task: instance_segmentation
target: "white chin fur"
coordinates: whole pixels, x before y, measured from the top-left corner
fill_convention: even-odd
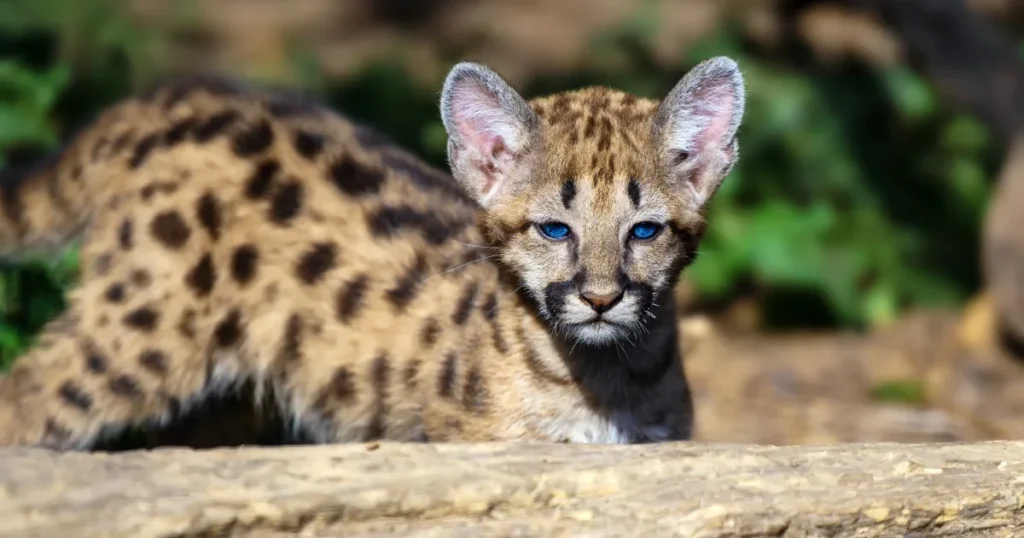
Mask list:
[[[582,343],[590,345],[604,345],[609,344],[626,336],[626,332],[620,327],[606,323],[593,323],[589,324],[575,326],[570,330],[573,337]]]

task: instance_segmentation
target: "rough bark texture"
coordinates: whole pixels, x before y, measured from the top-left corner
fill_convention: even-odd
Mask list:
[[[1024,525],[1024,442],[993,442],[976,444],[892,444],[785,447],[683,443],[626,447],[583,445],[355,445],[201,450],[162,449],[113,455],[22,450],[0,451],[0,536],[150,537],[191,536],[525,536],[1011,536],[1015,525]]]

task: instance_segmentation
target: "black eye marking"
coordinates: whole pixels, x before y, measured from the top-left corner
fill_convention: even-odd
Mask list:
[[[576,185],[574,180],[568,179],[563,182],[560,193],[562,203],[565,209],[569,209],[577,193]]]
[[[628,195],[634,207],[635,208],[639,207],[641,199],[641,193],[639,184],[636,179],[631,178],[628,183],[627,190]]]

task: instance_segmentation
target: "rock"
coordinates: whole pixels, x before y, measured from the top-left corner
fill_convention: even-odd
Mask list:
[[[58,453],[37,449],[0,450],[0,537],[145,537],[410,536],[855,536],[1009,536],[1013,527],[1024,523],[1024,442],[989,442],[974,444],[874,444],[788,447],[678,443],[625,446],[545,444],[383,444],[194,450],[164,449],[118,453]]]
[[[1014,142],[1010,148],[991,198],[982,238],[982,265],[986,290],[992,297],[1001,327],[1018,340],[1024,340],[1024,288],[1021,284],[1024,280],[1024,235],[1021,231],[1024,224],[1024,213],[1019,209],[1024,200],[1024,138]]]

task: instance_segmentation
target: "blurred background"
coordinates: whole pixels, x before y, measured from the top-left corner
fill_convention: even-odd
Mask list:
[[[695,62],[720,53],[737,59],[747,79],[748,97],[739,164],[712,203],[709,233],[678,291],[688,309],[683,319],[687,364],[697,401],[698,439],[785,444],[876,440],[921,441],[1024,437],[1024,378],[1015,333],[1024,334],[1024,307],[1017,308],[1015,274],[1024,274],[1023,220],[1011,186],[1023,182],[1013,149],[1022,109],[1024,1],[1008,0],[7,0],[0,2],[0,166],[30,161],[51,150],[105,106],[170,74],[212,71],[300,87],[350,117],[375,126],[438,167],[444,167],[445,136],[436,107],[443,78],[453,63],[467,58],[489,64],[528,97],[593,84],[606,84],[644,96],[662,97]],[[62,290],[74,281],[77,261],[73,251],[63,258],[4,266],[0,275],[0,368],[14,360],[63,305]],[[147,442],[213,443],[197,434],[217,419],[238,426],[238,409],[187,420],[172,435]]]

